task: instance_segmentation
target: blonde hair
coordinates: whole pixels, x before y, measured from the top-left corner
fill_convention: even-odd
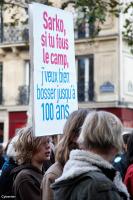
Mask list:
[[[78,143],[82,144],[86,149],[93,148],[98,148],[102,150],[107,149],[111,148],[109,147],[114,147],[118,150],[120,150],[122,147],[123,142],[122,139],[122,133],[123,127],[121,121],[113,114],[108,112],[102,111],[94,111],[88,114],[82,127],[81,133],[78,139]]]
[[[18,132],[18,136],[19,136],[17,141],[14,145],[15,150],[17,155],[16,159],[19,164],[28,163],[30,163],[33,155],[37,150],[42,142],[43,142],[45,137],[44,136],[42,137],[35,137],[33,134],[33,128],[30,126],[26,126],[28,127],[21,128]]]

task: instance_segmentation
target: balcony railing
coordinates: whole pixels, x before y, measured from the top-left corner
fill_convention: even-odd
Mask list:
[[[0,43],[9,44],[17,43],[28,42],[29,40],[29,32],[28,27],[27,25],[15,26],[7,26],[3,25],[3,27],[0,26]],[[94,30],[94,26],[88,26],[88,24],[81,24],[81,25],[77,27],[76,25],[75,28],[75,39],[87,38],[91,36]],[[2,29],[2,32],[1,30]]]
[[[4,26],[2,27],[3,29],[1,33],[1,27],[0,30],[0,43],[9,44],[20,43],[25,42],[25,43],[29,41],[29,33],[28,29],[26,25],[24,25],[20,27],[16,26]]]
[[[0,23],[0,43],[3,44],[12,44],[16,43],[29,42],[29,32],[28,27],[27,25],[15,26],[8,26],[2,25],[2,27]],[[86,24],[83,23],[78,26],[75,25],[75,39],[87,38],[92,36],[94,30],[94,26],[92,25],[89,26],[86,22]]]

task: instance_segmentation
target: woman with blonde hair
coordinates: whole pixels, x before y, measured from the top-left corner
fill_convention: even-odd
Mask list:
[[[66,122],[64,127],[63,132],[62,138],[58,144],[56,148],[56,157],[55,155],[56,160],[55,164],[52,165],[46,172],[43,178],[42,185],[42,199],[45,200],[53,200],[53,192],[50,186],[55,180],[57,178],[62,174],[63,168],[66,162],[69,158],[70,151],[74,149],[78,149],[77,139],[80,133],[80,130],[85,118],[87,115],[89,111],[88,109],[80,109],[71,113]]]
[[[70,157],[64,167],[62,176],[55,180],[55,182],[52,186],[54,193],[54,200],[79,200],[83,199],[90,200],[123,200],[130,199],[126,188],[118,174],[116,177],[116,172],[114,168],[111,163],[112,160],[116,154],[122,147],[122,139],[121,135],[123,127],[119,119],[114,115],[108,112],[102,111],[95,111],[89,113],[86,118],[82,127],[80,135],[78,139],[78,143],[83,146],[83,150],[71,150]]]
[[[19,137],[17,141],[14,146],[17,153],[17,155],[16,159],[20,166],[15,169],[14,173],[16,173],[17,174],[13,184],[14,195],[14,197],[15,195],[17,200],[25,200],[29,199],[35,200],[40,200],[41,198],[41,193],[40,186],[43,176],[42,168],[43,166],[43,162],[50,159],[50,139],[48,136],[36,137],[33,134],[33,128],[28,126],[19,130]]]

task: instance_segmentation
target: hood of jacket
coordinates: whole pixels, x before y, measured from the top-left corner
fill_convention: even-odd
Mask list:
[[[119,191],[125,193],[128,198],[129,196],[129,195],[125,185],[123,183],[119,172],[116,172],[112,164],[107,161],[100,156],[91,152],[83,150],[72,150],[70,154],[70,157],[66,164],[65,164],[62,175],[57,179],[56,178],[55,182],[57,185],[59,184],[75,178],[80,176],[81,175],[91,171],[100,171],[104,173],[108,177],[112,180],[118,190]]]
[[[22,164],[24,165],[20,165],[14,168],[11,172],[11,174],[14,178],[15,179],[18,173],[22,171],[24,169],[29,169],[35,171],[40,174],[43,175],[43,172],[36,167],[30,164]]]

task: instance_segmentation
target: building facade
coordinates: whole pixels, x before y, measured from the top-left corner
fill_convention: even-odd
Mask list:
[[[108,16],[106,23],[102,26],[102,30],[99,35],[93,42],[91,38],[91,31],[93,31],[93,27],[83,23],[78,25],[75,24],[75,59],[77,75],[78,97],[79,107],[96,109],[109,111],[117,115],[122,121],[125,127],[133,128],[133,56],[130,52],[130,50],[122,38],[123,16],[116,18],[112,16]],[[16,129],[26,124],[28,118],[27,112],[29,108],[30,70],[29,45],[28,24],[18,24],[14,26],[10,21],[10,16],[7,22],[8,26],[4,23],[4,11],[2,11],[0,25],[0,93],[0,142],[7,142],[15,133]],[[73,12],[72,2],[65,7]],[[55,6],[59,6],[61,2],[57,1]],[[22,16],[28,14],[22,12]]]

